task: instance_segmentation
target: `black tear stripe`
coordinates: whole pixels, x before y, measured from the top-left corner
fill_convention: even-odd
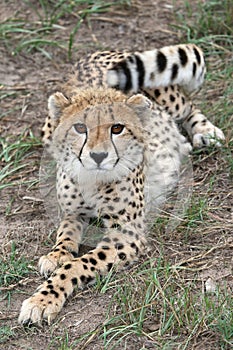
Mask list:
[[[157,64],[159,73],[161,73],[166,69],[167,63],[167,59],[165,55],[160,51],[158,51],[156,59],[157,60]]]
[[[197,49],[196,50],[195,46],[193,50],[197,60],[197,61],[200,66],[201,61],[201,57]]]
[[[119,156],[117,148],[113,140],[112,135],[111,136],[111,141],[115,151],[116,155],[117,155],[117,159],[114,165],[115,167],[116,165],[117,164],[119,160]]]
[[[136,61],[138,76],[138,84],[139,88],[142,88],[144,84],[144,80],[145,72],[144,64],[140,57],[136,55],[135,56]]]
[[[173,64],[172,69],[171,80],[173,80],[177,77],[179,68],[177,64]]]
[[[122,61],[116,66],[117,67],[112,69],[115,69],[119,73],[121,70],[123,74],[124,74],[126,79],[125,84],[125,86],[122,86],[121,89],[126,93],[132,89],[132,79],[130,69],[129,69],[126,61]],[[121,82],[120,81],[119,86],[121,86]]]
[[[187,54],[186,53],[184,49],[180,48],[178,49],[179,57],[180,61],[182,66],[185,66],[187,64],[188,60]]]
[[[84,149],[86,142],[87,144],[87,135],[86,133],[86,137],[84,142],[79,153],[79,154],[78,158],[81,164],[82,164],[81,158],[83,150],[83,147]]]

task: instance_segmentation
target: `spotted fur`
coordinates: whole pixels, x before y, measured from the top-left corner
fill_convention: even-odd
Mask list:
[[[144,251],[146,246],[147,220],[153,210],[161,205],[178,180],[181,161],[191,151],[191,146],[177,128],[176,120],[182,123],[191,137],[195,138],[197,134],[205,139],[206,135],[201,134],[204,126],[210,123],[193,105],[180,86],[189,91],[196,89],[202,83],[205,69],[203,56],[199,48],[193,45],[180,45],[135,54],[108,52],[92,54],[76,64],[75,73],[64,87],[64,91],[53,94],[49,99],[49,115],[44,126],[44,141],[57,163],[57,198],[62,216],[57,232],[56,242],[50,253],[40,258],[39,265],[41,274],[49,277],[32,296],[24,301],[18,321],[25,324],[41,322],[42,319],[53,320],[60,311],[68,297],[76,287],[80,288],[95,281],[96,274],[104,275],[114,266],[120,268],[135,262]],[[103,223],[105,230],[103,237],[94,249],[82,256],[78,256],[80,242],[91,217],[98,217]],[[212,128],[208,126],[208,132],[212,132]],[[160,86],[165,82],[166,86]]]
[[[189,95],[195,93],[201,86],[203,82],[206,70],[203,54],[200,48],[193,44],[184,44],[165,47],[153,50],[133,53],[108,51],[98,52],[89,55],[77,62],[74,68],[74,72],[64,88],[65,95],[73,95],[75,86],[83,89],[91,86],[96,87],[101,86],[106,87],[110,87],[121,90],[128,94],[141,92],[161,106],[167,111],[169,115],[177,121],[187,133],[194,148],[208,147],[211,143],[221,147],[221,143],[225,138],[223,132],[209,121],[193,103]],[[44,142],[47,143],[56,125],[57,121],[48,117],[43,128],[44,138]]]

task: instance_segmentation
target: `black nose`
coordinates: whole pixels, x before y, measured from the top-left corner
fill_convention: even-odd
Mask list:
[[[92,157],[97,164],[100,165],[103,160],[108,156],[108,153],[102,152],[98,153],[92,152],[90,152],[90,157]]]

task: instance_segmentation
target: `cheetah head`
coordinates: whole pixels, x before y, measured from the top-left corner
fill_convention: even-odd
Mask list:
[[[116,180],[116,179],[126,175],[135,168],[143,161],[146,135],[145,128],[145,124],[148,112],[151,108],[151,103],[148,99],[141,95],[136,95],[127,99],[124,95],[111,89],[99,89],[79,93],[68,100],[62,93],[55,93],[49,99],[49,111],[51,118],[59,119],[59,123],[53,135],[53,150],[56,158],[66,172],[69,172],[72,178],[80,179],[89,181],[91,177],[101,180],[102,177]],[[83,100],[80,96],[84,93]]]

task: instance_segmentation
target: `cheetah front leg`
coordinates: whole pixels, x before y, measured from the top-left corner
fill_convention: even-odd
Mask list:
[[[67,215],[61,222],[57,232],[56,242],[52,249],[52,251],[46,255],[42,256],[39,261],[39,269],[41,274],[47,277],[49,275],[59,266],[61,266],[64,262],[69,261],[77,257],[80,244],[83,232],[84,227],[82,222],[72,215]]]
[[[143,251],[145,246],[145,237],[135,239],[138,235],[132,236],[132,230],[128,230],[129,234],[125,233],[124,234],[117,232],[107,236],[98,244],[97,248],[82,256],[65,263],[46,281],[42,284],[32,297],[25,300],[22,305],[18,323],[27,324],[39,323],[44,319],[50,322],[55,318],[62,308],[69,295],[73,292],[76,287],[81,288],[90,283],[94,283],[97,274],[102,275],[106,274],[113,266],[121,267],[135,261]]]

